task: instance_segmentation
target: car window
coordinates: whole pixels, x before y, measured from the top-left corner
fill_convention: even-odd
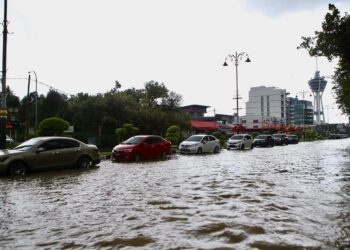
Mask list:
[[[40,147],[44,148],[44,151],[55,150],[60,148],[60,145],[59,140],[50,140],[48,141],[47,141],[43,143],[38,147]]]
[[[158,137],[153,137],[153,142],[154,144],[159,143],[163,141],[162,138]]]
[[[215,137],[211,136],[209,136],[210,141],[215,141],[217,139]]]
[[[253,138],[249,135],[247,135],[246,138],[248,140],[252,139]]]
[[[205,136],[202,141],[204,142],[208,142],[209,141],[209,137],[207,136]]]
[[[229,139],[240,140],[244,138],[243,135],[235,135],[233,136]]]
[[[194,141],[198,142],[202,140],[203,136],[192,136],[188,138],[187,137],[186,141]]]
[[[60,140],[60,148],[76,148],[80,146],[80,143],[74,140],[67,139],[64,139]]]

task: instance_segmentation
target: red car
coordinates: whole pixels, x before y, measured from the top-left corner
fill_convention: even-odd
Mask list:
[[[160,158],[165,160],[169,154],[171,156],[171,142],[168,141],[159,136],[153,135],[139,135],[130,138],[118,145],[113,148],[111,157],[112,161],[137,161],[141,160],[148,159]]]

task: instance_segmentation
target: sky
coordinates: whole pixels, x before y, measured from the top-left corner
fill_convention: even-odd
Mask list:
[[[239,62],[238,71],[238,86],[240,99],[241,115],[245,113],[245,104],[248,100],[249,88],[259,86],[271,86],[286,89],[292,97],[306,93],[305,99],[311,100],[308,82],[314,75],[316,68],[316,60],[308,55],[307,51],[295,49],[301,42],[301,36],[313,36],[316,30],[321,30],[321,25],[328,8],[328,1],[320,0],[101,0],[10,0],[8,4],[8,28],[10,33],[8,37],[7,83],[17,96],[23,97],[27,92],[27,79],[29,71],[35,71],[39,82],[38,87],[39,94],[46,94],[49,89],[46,85],[72,95],[82,92],[91,94],[104,93],[113,88],[116,80],[122,85],[122,89],[135,88],[143,88],[145,83],[153,80],[164,84],[170,90],[183,96],[183,105],[197,104],[210,106],[207,116],[215,113],[232,114],[235,110],[236,80],[234,63],[226,67],[222,66],[226,57],[235,53],[246,52],[252,63]],[[332,122],[347,122],[348,118],[338,110],[333,94],[331,79],[336,62],[330,62],[323,58],[318,58],[318,70],[329,80],[323,97],[326,121]],[[343,14],[350,11],[350,1],[332,1]],[[33,81],[29,91],[36,91]],[[3,13],[3,1],[1,1],[1,13]]]

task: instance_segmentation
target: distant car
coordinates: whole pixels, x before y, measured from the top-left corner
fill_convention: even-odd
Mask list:
[[[220,150],[220,141],[215,137],[211,135],[199,134],[195,135],[193,135],[188,138],[187,139],[180,143],[179,148],[180,153],[194,153],[198,154],[207,153],[218,153]]]
[[[272,136],[270,135],[258,135],[254,140],[253,144],[255,148],[256,147],[270,147],[268,146],[273,147],[274,145],[274,140]]]
[[[287,134],[288,144],[297,144],[299,143],[299,139],[297,135],[295,135],[289,134],[288,136]]]
[[[14,141],[10,136],[6,135],[6,144],[9,145],[13,145],[14,143]]]
[[[37,137],[24,142],[13,149],[9,150],[0,150],[0,172],[12,175],[25,175],[27,172],[46,169],[63,168],[75,166],[78,167],[86,168],[99,163],[100,161],[97,147],[94,145],[89,145],[72,138],[64,137]]]
[[[279,134],[273,134],[272,136],[274,140],[276,146],[277,145],[288,145],[288,141],[287,134],[281,133],[277,133]]]
[[[254,141],[252,136],[249,134],[238,134],[231,136],[228,141],[227,148],[228,149],[243,149],[241,150],[248,148],[252,149],[254,147],[253,142]]]
[[[137,161],[141,160],[150,159],[160,158],[165,160],[172,153],[171,148],[171,142],[166,140],[160,136],[154,135],[139,135],[130,138],[123,142],[113,148],[112,152],[111,161]]]

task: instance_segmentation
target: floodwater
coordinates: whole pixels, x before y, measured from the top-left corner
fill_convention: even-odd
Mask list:
[[[259,249],[263,250],[316,249],[350,249],[350,139],[300,143],[295,145],[239,151],[222,150],[219,154],[198,156],[173,155],[170,160],[139,163],[113,163],[104,160],[98,168],[83,170],[70,170],[33,174],[23,178],[0,177],[0,249],[194,249]]]

